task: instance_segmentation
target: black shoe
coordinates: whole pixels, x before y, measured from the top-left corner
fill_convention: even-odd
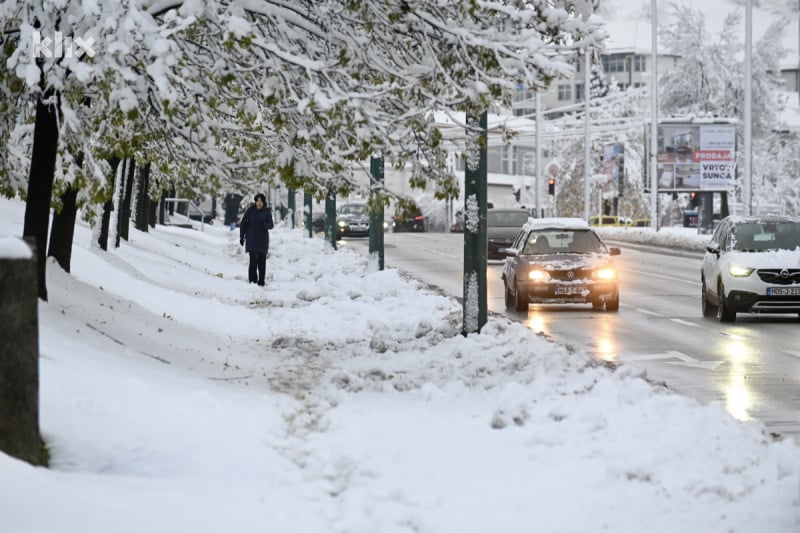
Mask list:
[[[265,282],[263,281],[259,281],[258,284],[260,286],[265,286]]]

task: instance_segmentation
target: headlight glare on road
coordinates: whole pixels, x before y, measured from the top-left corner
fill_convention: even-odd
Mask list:
[[[745,277],[750,275],[754,270],[754,268],[747,267],[743,267],[736,265],[729,265],[729,274],[734,277]]]
[[[607,281],[616,279],[617,273],[613,268],[607,267],[609,268],[604,268],[597,270],[593,272],[593,276],[595,279]]]
[[[536,282],[544,282],[550,280],[550,275],[546,272],[542,270],[533,270],[528,273],[529,280]]]

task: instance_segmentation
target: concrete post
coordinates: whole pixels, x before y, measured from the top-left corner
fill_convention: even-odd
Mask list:
[[[46,464],[46,458],[39,428],[38,323],[38,298],[37,265],[34,251],[35,247],[16,237],[0,237],[0,329],[0,450],[12,456],[36,465]]]

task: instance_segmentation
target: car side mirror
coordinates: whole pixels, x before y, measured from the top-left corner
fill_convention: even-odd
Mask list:
[[[621,255],[621,249],[617,247],[610,247],[609,249],[609,253],[611,256],[620,255]]]
[[[515,248],[502,248],[498,250],[499,252],[504,254],[507,256],[515,256],[515,257],[519,255],[518,250]]]
[[[720,253],[720,249],[717,244],[712,244],[708,246],[707,245],[706,249],[708,252],[713,254],[718,257],[719,257]]]

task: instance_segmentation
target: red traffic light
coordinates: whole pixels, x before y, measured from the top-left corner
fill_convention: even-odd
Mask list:
[[[548,191],[550,195],[553,195],[555,191],[555,178],[551,177],[548,182]]]

